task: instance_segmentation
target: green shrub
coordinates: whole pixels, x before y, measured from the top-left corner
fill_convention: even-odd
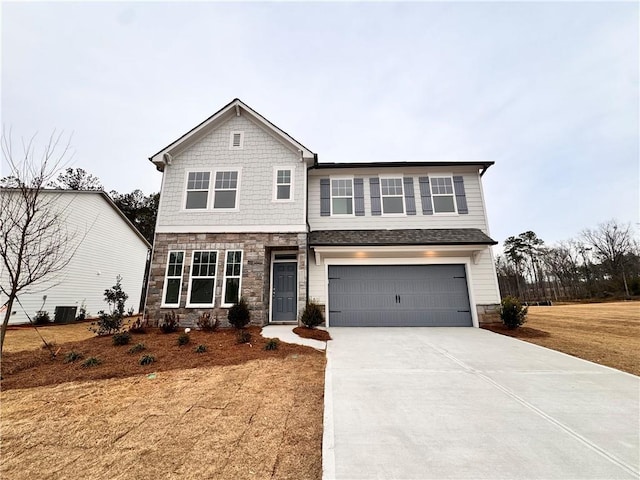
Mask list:
[[[516,329],[526,322],[526,316],[528,311],[528,307],[522,305],[519,299],[511,296],[507,296],[502,300],[500,310],[500,318],[505,326],[510,329]]]
[[[314,328],[324,322],[324,315],[321,307],[316,302],[312,300],[307,303],[303,312],[301,316],[301,322],[308,328]]]
[[[208,311],[201,314],[196,322],[198,328],[204,331],[214,331],[218,329],[219,325],[219,319],[218,317],[219,313],[217,309],[213,312],[213,317]]]
[[[163,320],[160,325],[161,331],[166,334],[176,332],[179,327],[179,316],[173,311],[164,314]]]
[[[237,329],[241,329],[248,325],[250,321],[250,312],[247,304],[243,297],[239,302],[235,304],[229,309],[228,314],[228,318],[229,324]]]
[[[82,363],[82,367],[83,367],[87,368],[96,366],[100,364],[101,362],[98,358],[94,357],[89,357]]]
[[[239,329],[236,334],[236,340],[238,344],[242,344],[249,343],[251,339],[251,333],[245,330]]]
[[[66,363],[71,363],[76,361],[82,358],[82,354],[78,352],[72,350],[66,354],[64,361]]]
[[[51,322],[50,317],[47,311],[38,311],[34,317],[33,319],[33,323],[37,325],[45,325],[50,323]]]
[[[125,302],[129,296],[122,290],[121,283],[122,278],[119,274],[116,278],[116,283],[111,289],[105,289],[104,297],[109,307],[109,313],[102,311],[98,312],[99,316],[98,320],[92,323],[88,329],[100,336],[109,335],[118,332],[122,329],[123,320],[125,315]]]
[[[207,347],[205,345],[201,344],[197,346],[194,351],[196,352],[194,353],[204,353],[207,351]]]
[[[142,343],[138,343],[130,348],[127,352],[131,354],[138,353],[146,349],[145,345]]]
[[[152,363],[156,360],[154,356],[152,355],[143,355],[139,360],[139,364],[143,366],[148,365]]]
[[[112,342],[114,346],[120,346],[129,344],[131,340],[131,336],[130,333],[125,331],[126,332],[119,332],[114,334],[112,338]]]
[[[279,340],[275,338],[273,338],[268,340],[268,341],[265,345],[264,349],[268,351],[275,350],[277,350],[279,345]]]
[[[177,340],[178,345],[181,346],[188,344],[190,342],[190,338],[188,334],[187,333],[184,333],[180,334]]]

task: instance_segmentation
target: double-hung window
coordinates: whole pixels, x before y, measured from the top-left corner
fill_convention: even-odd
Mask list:
[[[331,211],[332,215],[353,215],[353,179],[331,179]]]
[[[292,200],[292,169],[285,169],[275,168],[275,201],[285,201]]]
[[[180,296],[182,284],[182,277],[185,251],[170,251],[168,255],[166,272],[165,276],[162,305],[164,307],[179,307],[180,301]]]
[[[210,172],[189,172],[188,174],[186,192],[186,200],[185,209],[207,209],[210,178]]]
[[[209,307],[214,305],[214,298],[216,274],[217,262],[217,251],[194,251],[193,253],[187,306],[205,306]]]
[[[433,201],[433,207],[434,213],[456,213],[456,208],[454,194],[453,183],[451,177],[430,177],[432,201]]]
[[[403,182],[403,178],[381,178],[380,182],[382,202],[382,214],[404,214],[404,205]]]
[[[233,170],[231,171],[220,171],[216,172],[214,187],[214,198],[213,209],[226,209],[230,210],[236,208],[237,202],[238,176],[238,170]]]
[[[240,250],[230,250],[226,252],[223,291],[223,306],[228,306],[236,303],[239,301],[241,289],[242,261],[243,252]]]

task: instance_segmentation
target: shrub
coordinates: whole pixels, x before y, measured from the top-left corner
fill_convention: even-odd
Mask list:
[[[194,353],[204,353],[207,351],[207,347],[205,345],[201,344],[197,346],[194,351],[196,352]]]
[[[76,321],[81,321],[86,319],[88,313],[87,310],[86,303],[86,299],[83,299],[83,300],[79,309],[79,313],[76,317]]]
[[[181,346],[188,344],[190,342],[190,338],[188,334],[187,333],[184,333],[180,334],[177,340],[178,345]]]
[[[163,320],[160,325],[161,331],[166,334],[176,332],[179,327],[179,316],[173,311],[164,314]]]
[[[239,302],[235,304],[229,309],[228,314],[228,320],[231,325],[237,329],[241,329],[248,325],[250,318],[250,312],[247,304],[243,297]]]
[[[72,350],[66,354],[64,361],[65,363],[69,363],[74,362],[82,358],[82,354],[78,352]]]
[[[82,363],[82,367],[83,367],[87,368],[96,366],[100,364],[101,362],[98,358],[94,357],[89,357]]]
[[[303,312],[301,316],[301,322],[308,328],[314,328],[324,322],[324,315],[320,306],[312,300],[307,303]]]
[[[238,344],[242,344],[249,343],[251,339],[251,333],[245,330],[239,329],[236,334],[236,340]]]
[[[118,332],[122,329],[122,325],[125,314],[125,302],[129,296],[122,290],[121,283],[122,278],[119,274],[116,278],[116,283],[111,289],[105,289],[104,297],[109,307],[109,313],[102,311],[99,312],[99,319],[91,324],[90,330],[99,336],[108,335]]]
[[[33,323],[37,325],[45,325],[50,323],[50,317],[47,311],[38,311],[35,316],[33,320]]]
[[[219,325],[219,321],[218,317],[220,312],[215,308],[213,315],[213,319],[211,314],[208,312],[201,314],[196,322],[197,327],[204,331],[214,331],[218,329]]]
[[[146,349],[145,345],[142,343],[137,343],[137,344],[131,347],[127,352],[131,354],[138,353]]]
[[[149,325],[145,315],[144,317],[140,317],[135,320],[129,327],[129,332],[137,334],[142,334],[146,333],[146,331]]]
[[[152,355],[144,355],[139,359],[139,363],[141,366],[148,365],[154,362],[155,362],[155,357]]]
[[[119,346],[126,345],[130,343],[131,337],[130,333],[125,331],[126,332],[119,332],[114,334],[112,338],[113,345],[115,346]]]
[[[518,298],[510,296],[507,296],[502,300],[500,310],[500,318],[505,326],[510,329],[516,329],[526,322],[526,316],[528,311],[528,307],[522,305]]]
[[[268,340],[268,341],[265,345],[264,349],[268,351],[275,350],[277,350],[279,345],[279,340],[275,338],[273,338]]]

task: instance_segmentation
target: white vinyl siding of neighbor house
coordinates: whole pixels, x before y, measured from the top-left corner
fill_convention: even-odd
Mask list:
[[[170,165],[165,166],[159,209],[158,232],[185,231],[201,231],[222,226],[236,226],[247,231],[252,225],[275,226],[271,231],[278,231],[278,226],[296,226],[297,231],[305,231],[306,164],[300,161],[300,154],[258,125],[245,114],[233,116],[180,152],[174,154]],[[202,210],[184,210],[185,188],[188,172],[211,172],[209,208]],[[213,208],[215,172],[239,170],[239,178],[235,210],[218,210]],[[291,169],[292,202],[273,202],[274,192],[274,167]],[[230,149],[230,140],[233,132],[243,132],[241,149]]]
[[[122,288],[130,296],[126,302],[126,309],[133,308],[136,313],[139,307],[147,256],[148,246],[132,229],[99,192],[73,192],[69,191],[62,193],[48,192],[44,195],[56,196],[55,205],[64,211],[69,239],[68,249],[72,251],[77,247],[69,263],[64,270],[53,276],[47,277],[43,283],[20,296],[20,300],[31,317],[42,307],[53,319],[56,306],[78,306],[78,311],[84,301],[89,315],[96,316],[99,310],[107,310],[107,305],[104,301],[104,291],[114,285],[119,274],[122,278]],[[25,323],[29,320],[16,302],[13,308],[16,313],[11,319],[11,323]],[[43,308],[43,295],[48,295]],[[0,294],[0,302],[4,304],[5,300]]]
[[[381,229],[446,228],[479,228],[487,233],[487,228],[479,175],[477,171],[469,172],[460,167],[432,168],[408,167],[396,170],[385,169],[348,169],[349,176],[363,179],[365,215],[361,216],[348,216],[344,218],[337,216],[322,216],[320,210],[320,179],[325,178],[337,177],[346,173],[344,169],[325,169],[311,170],[309,175],[308,218],[311,230],[358,230]],[[468,214],[450,214],[424,215],[422,211],[420,192],[419,177],[428,177],[431,176],[463,176]],[[411,177],[413,182],[416,211],[415,215],[388,216],[384,215],[372,215],[370,184],[369,179],[373,177],[381,178],[398,177]]]

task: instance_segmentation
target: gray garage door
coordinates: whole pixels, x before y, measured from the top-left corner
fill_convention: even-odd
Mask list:
[[[464,265],[365,265],[361,266],[329,266],[329,323],[331,327],[338,326],[472,326],[472,320]]]

